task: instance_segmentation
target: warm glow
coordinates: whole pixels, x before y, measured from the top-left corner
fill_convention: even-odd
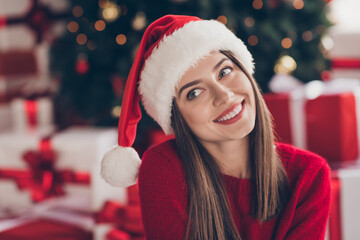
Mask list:
[[[117,44],[122,45],[124,45],[126,43],[127,39],[125,35],[123,34],[119,34],[118,36],[117,34],[116,40]]]
[[[255,21],[253,17],[246,17],[244,21],[245,26],[248,27],[253,27],[255,23]]]
[[[261,9],[263,7],[263,3],[262,0],[254,0],[253,3],[253,8],[256,9]]]
[[[302,37],[304,41],[311,41],[313,39],[313,35],[311,31],[306,31],[302,33]]]
[[[99,7],[101,8],[105,8],[109,2],[109,0],[99,0],[98,3]]]
[[[227,20],[226,16],[222,15],[218,17],[217,20],[218,21],[224,24],[228,23],[227,22]]]
[[[304,6],[304,4],[303,0],[295,0],[293,3],[294,8],[299,10],[303,8]]]
[[[87,36],[84,34],[79,34],[78,36],[77,34],[76,41],[79,45],[83,45],[86,44],[87,40]]]
[[[102,11],[102,16],[106,21],[110,22],[114,21],[119,17],[120,13],[120,8],[114,3],[109,2],[106,6]]]
[[[97,31],[103,31],[105,29],[106,25],[104,21],[103,20],[99,20],[95,22],[94,26]]]
[[[74,21],[70,21],[67,26],[68,30],[73,33],[77,31],[78,31],[79,27],[78,23]]]
[[[81,17],[83,14],[83,8],[80,6],[75,6],[72,10],[72,14],[76,17]]]
[[[95,45],[94,41],[90,40],[89,42],[88,40],[87,46],[90,51],[91,49],[91,51],[96,49],[96,45]]]
[[[284,38],[281,42],[282,47],[285,48],[290,48],[292,45],[292,40],[289,38]]]
[[[136,30],[139,31],[143,29],[145,27],[146,23],[146,18],[145,13],[141,12],[138,12],[135,17],[132,23],[132,27]]]
[[[258,39],[255,35],[251,35],[248,39],[248,41],[249,45],[254,46],[258,44]]]
[[[115,106],[112,110],[112,116],[116,118],[118,118],[120,116],[121,110],[121,106]]]
[[[275,73],[290,74],[297,68],[297,65],[294,59],[291,57],[287,55],[283,56],[277,61],[275,66],[274,69]]]

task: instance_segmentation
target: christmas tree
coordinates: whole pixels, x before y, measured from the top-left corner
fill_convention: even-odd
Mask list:
[[[59,126],[64,126],[76,123],[82,123],[105,126],[116,126],[120,107],[123,88],[140,40],[148,24],[160,17],[167,14],[195,15],[205,19],[216,19],[227,25],[237,36],[243,40],[253,54],[256,65],[255,76],[264,92],[268,91],[267,84],[275,72],[280,72],[284,61],[279,61],[283,55],[290,60],[291,68],[295,69],[292,75],[305,82],[320,78],[322,72],[328,68],[328,62],[323,53],[322,38],[330,24],[326,16],[327,4],[325,0],[270,0],[266,1],[206,0],[189,1],[185,0],[155,0],[151,1],[139,0],[135,1],[125,0],[105,0],[93,1],[71,0],[71,6],[72,16],[68,20],[66,33],[60,38],[55,41],[51,51],[51,72],[60,79],[61,83],[55,103],[58,114],[57,118]],[[142,121],[141,126],[154,123],[145,116],[146,121]]]

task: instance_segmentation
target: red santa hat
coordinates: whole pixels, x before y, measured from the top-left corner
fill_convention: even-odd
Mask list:
[[[254,65],[252,56],[242,41],[238,38],[223,24],[215,20],[203,20],[197,17],[174,15],[167,15],[151,23],[145,31],[128,77],[124,94],[118,128],[118,145],[105,154],[101,164],[101,173],[104,179],[112,185],[125,187],[135,184],[136,182],[141,161],[136,151],[131,147],[136,137],[137,124],[141,118],[141,113],[139,104],[140,98],[146,111],[161,127],[166,135],[172,134],[173,130],[171,126],[171,109],[177,83],[186,71],[200,60],[214,51],[225,50],[231,51],[251,75],[254,71]]]

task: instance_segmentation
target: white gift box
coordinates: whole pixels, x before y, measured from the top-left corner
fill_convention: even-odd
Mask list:
[[[35,123],[31,124],[29,119],[31,114],[29,109],[27,109],[27,104],[28,100],[16,98],[10,103],[13,122],[13,130],[16,131],[21,132],[37,130],[38,132],[42,132],[44,134],[48,134],[52,133],[55,129],[53,118],[54,113],[53,112],[53,104],[51,98],[41,98],[37,99],[33,102],[36,106],[34,117]]]
[[[9,130],[10,129],[12,125],[11,124],[11,113],[9,104],[1,104],[0,102],[0,131],[7,130]]]
[[[360,29],[346,29],[334,26],[330,31],[330,35],[333,41],[333,48],[329,52],[329,56],[333,62],[331,72],[332,70],[332,78],[356,78],[360,79],[360,43]],[[353,63],[351,64],[347,63],[350,59]],[[358,63],[354,65],[354,61]]]
[[[97,198],[106,197],[110,194],[105,191],[113,191],[113,189],[100,179],[100,162],[103,154],[115,144],[117,140],[117,130],[113,128],[100,128],[78,127],[73,127],[53,135],[50,140],[52,148],[57,155],[54,165],[55,170],[70,170],[76,173],[77,172],[92,174],[91,179],[91,183],[94,187],[82,184],[68,183],[64,183],[64,190],[66,195],[85,195],[94,202],[97,202]],[[8,169],[23,170],[30,170],[23,158],[23,154],[27,151],[32,150],[38,150],[39,141],[45,136],[41,133],[37,132],[30,133],[10,132],[0,133],[0,170]],[[15,205],[21,206],[26,205],[30,206],[32,203],[28,189],[20,190],[17,187],[16,182],[8,179],[5,180],[0,178],[0,207],[10,207],[14,206],[14,199],[17,195],[20,202]],[[124,194],[120,193],[113,198],[124,199]],[[90,191],[97,191],[96,193],[90,194]]]
[[[328,226],[327,240],[355,240],[360,239],[360,231],[358,218],[360,215],[360,204],[359,206],[360,198],[360,160],[352,163],[342,163],[332,167],[332,204]]]

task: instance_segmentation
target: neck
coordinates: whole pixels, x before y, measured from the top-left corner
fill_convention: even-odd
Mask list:
[[[244,139],[234,141],[212,142],[201,142],[208,152],[213,156],[215,160],[218,164],[222,173],[228,175],[233,176],[239,178],[250,178],[251,174],[250,166],[249,153],[249,141],[248,137],[242,138]]]

